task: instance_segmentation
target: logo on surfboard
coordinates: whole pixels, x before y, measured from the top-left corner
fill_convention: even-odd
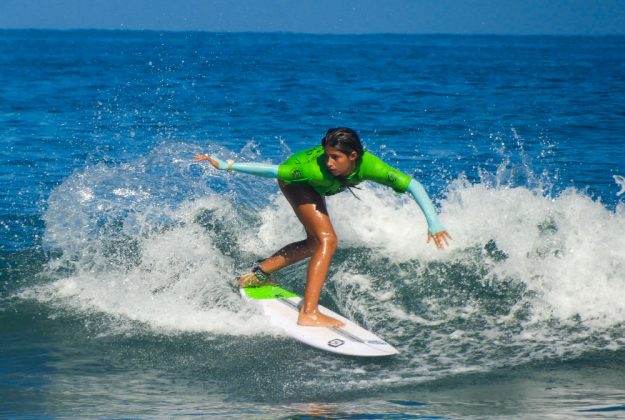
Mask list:
[[[329,346],[334,348],[342,346],[346,342],[340,339],[334,339],[332,340],[331,340],[327,343]]]

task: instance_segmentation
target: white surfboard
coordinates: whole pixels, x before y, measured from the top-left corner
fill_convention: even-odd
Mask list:
[[[344,355],[368,357],[390,356],[399,353],[394,347],[379,337],[348,319],[320,305],[319,309],[322,313],[340,320],[346,325],[342,328],[299,326],[297,322],[301,297],[289,291],[276,286],[268,286],[240,288],[240,293],[245,300],[258,304],[274,326],[282,330],[289,336],[313,347],[330,352]]]

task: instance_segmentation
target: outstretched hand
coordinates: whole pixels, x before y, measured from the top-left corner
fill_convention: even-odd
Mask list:
[[[445,248],[445,246],[449,246],[449,240],[453,239],[450,234],[449,235],[447,231],[442,231],[435,234],[434,235],[429,232],[428,231],[428,236],[427,243],[429,243],[432,239],[437,249],[441,250]]]
[[[200,162],[200,161],[204,160],[208,161],[211,165],[217,169],[222,169],[219,162],[211,157],[211,156],[204,154],[196,154],[194,157],[196,162]]]

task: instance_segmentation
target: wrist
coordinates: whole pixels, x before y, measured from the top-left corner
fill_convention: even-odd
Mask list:
[[[219,170],[226,170],[227,168],[227,163],[224,161],[216,157],[212,156],[211,155],[210,160],[212,166]],[[216,162],[217,166],[215,164]]]
[[[446,231],[445,227],[439,222],[435,223],[429,224],[428,228],[428,232],[433,236],[439,233]]]

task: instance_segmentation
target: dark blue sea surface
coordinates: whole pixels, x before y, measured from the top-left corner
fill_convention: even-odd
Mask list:
[[[555,37],[383,35],[338,36],[289,34],[102,31],[23,31],[0,31],[0,417],[29,418],[217,416],[227,418],[517,418],[591,417],[622,414],[625,396],[625,198],[617,181],[625,174],[625,37]],[[328,197],[328,206],[340,243],[320,301],[371,329],[400,349],[397,357],[372,360],[338,357],[301,345],[268,328],[258,312],[241,301],[231,282],[254,262],[305,234],[273,180],[220,172],[192,161],[195,153],[213,153],[225,159],[279,163],[292,153],[317,144],[328,128],[340,126],[356,128],[368,150],[424,183],[454,241],[443,253],[425,242],[427,227],[412,199],[369,183],[359,191]],[[288,288],[303,292],[306,266],[300,263],[274,275]]]

